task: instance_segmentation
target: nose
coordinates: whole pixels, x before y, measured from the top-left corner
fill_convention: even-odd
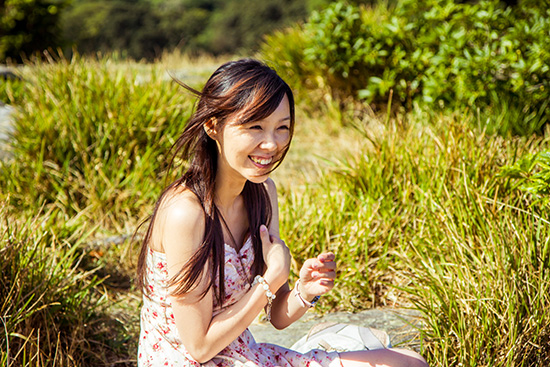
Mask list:
[[[268,133],[266,132],[263,137],[262,141],[260,145],[260,148],[270,152],[276,150],[278,145],[276,136],[272,133]]]

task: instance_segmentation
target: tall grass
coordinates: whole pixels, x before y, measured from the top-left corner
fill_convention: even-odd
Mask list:
[[[438,114],[418,108],[384,122],[329,100],[325,111],[302,108],[309,101],[298,99],[299,120],[290,155],[275,175],[279,175],[281,231],[295,258],[294,276],[303,260],[326,249],[337,253],[338,285],[321,301],[320,310],[356,310],[384,306],[409,307],[422,311],[425,326],[422,331],[424,351],[433,366],[537,366],[550,364],[550,283],[550,234],[548,230],[548,184],[547,137],[509,138],[487,134],[484,121],[468,112]],[[134,363],[139,293],[131,287],[135,245],[114,235],[129,234],[150,211],[165,181],[165,166],[170,147],[192,108],[192,99],[166,78],[163,65],[113,63],[110,59],[93,60],[77,58],[72,61],[29,64],[21,71],[25,82],[2,87],[1,94],[17,107],[11,159],[1,165],[0,180],[5,206],[1,211],[0,251],[7,260],[0,265],[1,272],[2,318],[8,344],[2,344],[2,363],[12,359],[16,365],[57,365]],[[101,294],[103,304],[95,305]]]
[[[80,245],[87,235],[82,230],[82,225],[76,219],[67,223],[59,223],[55,212],[49,211],[30,217],[2,203],[0,207],[0,255],[2,259],[0,263],[0,334],[0,364],[7,366],[79,366],[83,359],[93,356],[95,347],[87,339],[93,332],[91,323],[99,300],[95,289],[101,282],[94,274],[96,270],[83,271],[78,267],[85,255]]]
[[[24,100],[21,104],[14,96],[11,101],[18,106],[14,117],[15,129],[13,136],[12,161],[3,165],[0,179],[13,204],[23,207],[31,207],[43,203],[57,207],[69,218],[77,214],[87,217],[90,222],[118,232],[131,232],[131,228],[123,228],[126,222],[132,223],[144,216],[144,210],[156,197],[163,184],[163,168],[168,160],[167,153],[177,134],[182,128],[191,108],[190,100],[175,84],[166,79],[166,69],[115,64],[107,60],[84,60],[76,56],[71,62],[62,59],[55,62],[28,65],[22,72]]]
[[[508,176],[501,174],[503,166],[513,166],[517,159],[549,147],[545,139],[507,139],[472,128],[471,115],[444,116],[418,111],[406,119],[390,121],[378,136],[373,134],[367,125],[362,134],[374,147],[344,161],[336,162],[334,169],[298,193],[292,186],[283,191],[282,214],[282,231],[300,259],[327,248],[337,253],[339,270],[336,289],[325,301],[325,307],[353,310],[382,305],[411,306],[423,312],[427,326],[422,333],[431,364],[445,366],[540,366],[550,363],[550,236],[545,201],[537,200],[510,185]]]
[[[415,303],[425,313],[428,324],[425,335],[429,341],[427,347],[436,362],[442,365],[489,366],[541,366],[550,364],[550,234],[547,220],[532,212],[484,197],[482,193],[466,181],[462,190],[456,191],[445,205],[435,198],[429,218],[433,225],[425,226],[426,235],[422,240],[411,241],[410,245],[416,256],[403,260],[411,265],[411,278],[416,282],[407,289],[416,296]]]

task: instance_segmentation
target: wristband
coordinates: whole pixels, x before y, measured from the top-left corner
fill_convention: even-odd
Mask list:
[[[305,307],[313,308],[320,298],[320,296],[315,296],[311,302],[308,301],[303,298],[299,290],[299,285],[300,279],[298,279],[295,284],[295,295],[298,299],[304,308]]]

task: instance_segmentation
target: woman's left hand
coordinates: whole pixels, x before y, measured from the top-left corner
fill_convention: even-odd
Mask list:
[[[327,253],[323,253],[314,258],[306,260],[303,265],[300,271],[300,276],[299,291],[306,300],[310,301],[316,296],[323,295],[332,289],[334,285],[334,280],[336,275],[335,270],[336,269],[335,256],[331,251]]]

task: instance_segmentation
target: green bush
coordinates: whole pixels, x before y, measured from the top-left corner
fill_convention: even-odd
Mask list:
[[[550,204],[550,150],[528,154],[522,157],[512,164],[503,167],[500,171],[499,176],[506,180],[506,183],[512,191],[518,189],[531,195],[534,202],[540,204],[546,205]]]
[[[157,58],[161,55],[168,42],[167,37],[159,25],[160,20],[148,1],[134,1],[120,0],[112,1],[99,0],[87,2],[77,2],[64,13],[62,20],[64,37],[69,47],[74,47],[79,53],[95,55],[99,53],[105,54],[117,52],[127,57],[139,60],[143,58],[150,60]]]
[[[505,113],[510,121],[507,126],[493,118],[492,122],[497,130],[507,130],[517,134],[529,134],[540,131],[550,116],[547,111],[548,102],[550,98],[550,53],[544,45],[550,34],[550,13],[548,8],[525,2],[514,8],[505,8],[497,1],[481,1],[471,4],[456,4],[450,1],[435,1],[431,4],[422,4],[427,8],[421,8],[417,2],[408,1],[396,12],[397,16],[408,17],[413,27],[416,40],[415,48],[421,48],[424,54],[430,55],[428,64],[417,77],[423,102],[437,102],[452,106],[493,107],[490,112],[497,115]]]
[[[251,0],[232,0],[228,1],[216,0],[118,0],[114,1],[100,0],[80,0],[72,3],[62,17],[65,38],[68,44],[74,47],[82,54],[110,53],[117,52],[128,58],[153,60],[166,51],[177,49],[188,53],[197,54],[208,53],[218,55],[239,53],[257,49],[263,35],[276,29],[304,19],[308,13],[308,0],[288,0],[284,1],[272,0],[259,1]],[[319,4],[310,6],[321,6],[324,0]]]
[[[550,31],[550,9],[536,2],[524,1],[516,7],[506,7],[497,0],[488,0],[460,3],[449,0],[433,0],[426,2],[403,0],[390,8],[379,5],[372,8],[358,7],[339,1],[322,11],[313,13],[303,28],[304,49],[301,56],[310,66],[303,78],[322,78],[337,98],[355,97],[380,107],[389,101],[392,92],[394,101],[410,109],[414,102],[440,107],[482,109],[490,130],[506,133],[523,134],[540,133],[550,117],[548,105],[550,98],[550,52],[546,46]],[[291,42],[290,37],[284,38],[268,38],[263,50],[284,48],[284,42]],[[274,62],[284,65],[284,61],[274,58]]]
[[[216,55],[224,54],[247,53],[258,48],[262,36],[279,28],[289,25],[293,22],[302,20],[307,16],[306,1],[296,0],[283,1],[269,0],[262,1],[248,0],[231,0],[222,2],[224,4],[214,10],[210,19],[207,29],[201,34],[200,39],[203,49]]]
[[[69,4],[69,0],[1,0],[0,5],[0,63],[4,63],[8,59],[14,62],[21,62],[23,58],[31,56],[36,53],[50,48],[54,48],[62,46],[62,40],[60,28],[60,15],[65,7]]]

